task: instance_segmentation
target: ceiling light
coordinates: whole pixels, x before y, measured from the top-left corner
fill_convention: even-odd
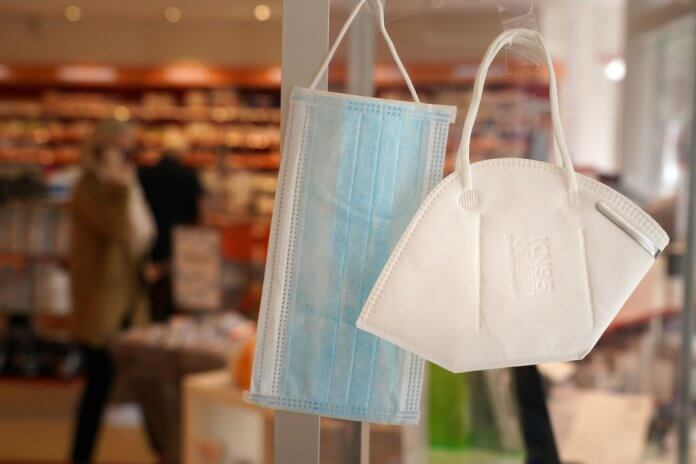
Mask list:
[[[124,122],[129,120],[131,116],[131,113],[128,107],[123,105],[117,105],[113,110],[113,116],[117,121]]]
[[[164,11],[164,16],[167,21],[171,23],[177,23],[182,19],[182,14],[180,9],[174,6],[169,6]]]
[[[626,72],[626,65],[624,59],[620,57],[617,57],[612,59],[605,65],[604,72],[606,78],[611,81],[616,82],[622,81],[624,79]]]
[[[210,69],[204,66],[192,64],[194,65],[174,65],[164,68],[164,79],[169,82],[178,83],[184,83],[189,84],[196,83],[200,84],[210,82],[213,77]]]
[[[116,69],[110,66],[71,65],[73,66],[63,66],[58,69],[57,73],[60,80],[70,82],[110,83],[118,81],[118,73]]]
[[[66,19],[71,22],[77,22],[81,20],[82,16],[82,12],[81,8],[76,5],[69,5],[64,9],[64,14]]]
[[[268,20],[271,16],[271,10],[269,6],[265,4],[258,4],[254,9],[253,14],[255,18],[259,21],[264,21]]]

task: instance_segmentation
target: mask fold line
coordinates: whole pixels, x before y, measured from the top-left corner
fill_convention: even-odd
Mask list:
[[[358,119],[357,138],[355,149],[353,151],[353,160],[351,181],[350,194],[346,210],[347,215],[346,228],[344,235],[344,245],[341,260],[341,274],[338,280],[341,290],[338,297],[337,308],[336,321],[333,338],[330,368],[329,371],[329,384],[326,399],[327,403],[331,403],[331,393],[333,386],[333,373],[335,365],[336,348],[338,333],[341,322],[343,299],[342,283],[345,275],[346,259],[348,244],[348,238],[350,233],[351,223],[350,218],[355,187],[355,180],[357,165],[357,161],[361,140],[363,115],[361,114]]]
[[[363,256],[362,271],[362,279],[360,293],[360,306],[361,308],[366,298],[365,291],[366,281],[369,276],[366,274],[369,257],[371,241],[373,237],[373,219],[375,212],[375,202],[377,190],[377,172],[381,166],[382,158],[381,153],[384,128],[384,115],[380,113],[380,128],[379,137],[374,157],[374,166],[372,172],[372,190],[369,203],[370,207],[370,211],[368,217],[368,229]],[[371,336],[372,347],[369,364],[370,368],[367,384],[368,386],[365,407],[369,407],[371,388],[374,370],[374,361],[378,340]],[[348,395],[349,399],[352,391],[353,372],[355,365],[355,353],[358,335],[365,333],[355,328],[353,340],[352,354],[350,366],[351,371],[348,377],[350,384]]]

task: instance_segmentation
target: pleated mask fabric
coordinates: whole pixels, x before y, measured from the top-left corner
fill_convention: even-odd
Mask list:
[[[457,110],[453,107],[378,99],[296,88],[291,97],[265,275],[251,388],[246,399],[270,407],[344,419],[396,424],[417,423],[423,374],[422,359],[355,327],[359,312],[390,253],[426,194],[442,179],[448,128]],[[340,40],[341,33],[325,63],[326,65]],[[364,2],[360,3],[347,23],[345,29]]]

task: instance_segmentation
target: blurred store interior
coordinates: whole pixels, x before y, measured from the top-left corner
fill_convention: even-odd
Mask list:
[[[108,341],[113,380],[94,451],[94,463],[273,463],[273,411],[246,404],[241,394],[248,387],[280,156],[282,23],[283,7],[301,0],[45,0],[40,2],[0,1],[0,463],[71,463],[75,417],[85,382],[85,354],[71,332],[71,257],[74,253],[70,200],[86,164],[83,153],[105,119],[121,128],[99,140],[107,144],[127,130],[133,139],[128,146],[146,202],[157,226],[159,253],[142,256],[152,323],[116,328]],[[696,48],[696,24],[693,0],[507,0],[385,0],[387,27],[423,101],[458,106],[457,122],[450,128],[445,173],[451,173],[476,69],[489,42],[506,28],[531,27],[545,35],[559,76],[564,127],[577,171],[615,187],[648,211],[669,233],[673,241],[626,304],[589,356],[581,362],[539,365],[551,427],[551,441],[564,463],[676,463],[683,262],[686,233],[688,171]],[[430,365],[420,427],[371,426],[371,463],[522,463],[531,452],[519,417],[525,392],[515,392],[511,370],[454,375]],[[493,65],[472,141],[473,160],[510,156],[546,160],[552,152],[547,73],[535,51],[512,46]],[[378,32],[370,9],[367,32],[374,42],[374,79],[366,79],[375,96],[406,100],[410,98]],[[321,463],[348,463],[357,428],[345,421],[321,419]],[[338,93],[352,90],[349,46],[345,43],[330,68],[329,88]],[[347,16],[351,1],[331,1],[331,42]],[[185,202],[190,202],[190,214],[181,214]]]

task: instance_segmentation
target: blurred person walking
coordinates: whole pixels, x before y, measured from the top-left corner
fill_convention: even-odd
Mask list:
[[[172,233],[176,226],[197,224],[199,220],[202,189],[196,172],[182,163],[182,159],[189,149],[188,143],[180,131],[172,129],[165,132],[163,140],[164,149],[158,163],[153,166],[142,168],[139,175],[145,196],[154,217],[158,234],[151,253],[151,263],[148,267],[148,281],[151,282],[150,290],[151,317],[153,321],[166,321],[175,311],[172,290],[171,269],[172,247]]]
[[[155,227],[138,184],[134,162],[131,155],[135,140],[133,129],[129,125],[115,121],[104,121],[97,126],[83,153],[83,173],[75,188],[71,203],[72,229],[70,260],[72,300],[74,309],[71,322],[72,333],[81,345],[85,361],[86,385],[79,404],[73,440],[72,459],[74,463],[87,463],[91,461],[103,414],[114,378],[115,368],[108,346],[118,332],[129,326],[148,321],[146,288],[142,273],[145,258],[155,237]]]

